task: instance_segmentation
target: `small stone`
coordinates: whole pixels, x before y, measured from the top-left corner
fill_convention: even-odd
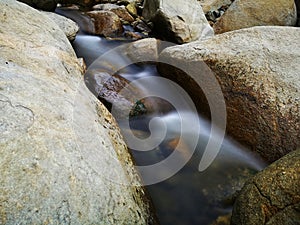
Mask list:
[[[137,17],[137,10],[134,2],[129,3],[126,7],[126,8],[131,15],[135,17]]]

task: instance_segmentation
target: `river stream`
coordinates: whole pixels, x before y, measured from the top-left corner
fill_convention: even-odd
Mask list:
[[[153,118],[164,124],[167,133],[159,145],[150,151],[142,151],[132,150],[132,154],[138,166],[154,165],[168,158],[177,146],[179,150],[182,158],[187,157],[185,166],[177,173],[161,182],[148,185],[146,187],[152,199],[159,220],[162,225],[192,225],[196,224],[205,225],[209,225],[219,216],[226,215],[231,212],[233,199],[236,191],[239,190],[247,178],[263,168],[265,166],[264,162],[250,152],[245,148],[228,137],[223,140],[222,146],[216,158],[210,166],[205,170],[199,173],[198,166],[207,143],[210,136],[211,126],[209,122],[204,118],[186,109],[180,113],[173,111],[161,113],[155,113],[145,116],[137,116],[130,119],[130,129],[141,139],[149,137],[154,132],[160,132],[160,130],[150,129],[149,124]],[[106,52],[128,41],[110,41],[100,37],[85,34],[80,32],[73,43],[77,56],[85,59],[87,66],[91,65],[97,58]],[[118,73],[130,81],[146,77],[160,77],[154,65],[143,65],[141,66],[132,66]],[[83,17],[78,16],[78,12],[58,10],[58,13],[63,14],[75,20],[81,26],[89,26]],[[195,147],[195,151],[189,160],[191,144],[189,138],[192,136],[198,139]],[[120,120],[119,125],[125,137],[129,131],[125,121]],[[161,83],[155,83],[155,79],[153,85],[163,90],[172,91]],[[185,128],[181,125],[183,116],[186,123],[191,125]],[[119,54],[110,60],[124,60]],[[178,140],[183,137],[182,143],[178,147]],[[200,130],[193,130],[194,126],[199,126]],[[157,170],[156,174],[162,174],[165,172]]]

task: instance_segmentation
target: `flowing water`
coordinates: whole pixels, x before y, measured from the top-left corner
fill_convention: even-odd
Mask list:
[[[131,150],[139,169],[151,165],[157,165],[172,155],[177,150],[179,155],[186,164],[179,172],[161,182],[152,184],[147,186],[161,225],[187,225],[199,224],[204,225],[212,223],[219,216],[230,213],[235,191],[241,188],[247,178],[263,168],[265,164],[258,158],[234,141],[227,137],[223,141],[220,151],[213,163],[204,172],[199,172],[198,166],[210,136],[211,126],[209,122],[197,114],[184,108],[181,112],[162,110],[151,115],[132,117],[129,121],[119,120],[119,124],[126,139],[128,133],[133,132],[140,139],[147,140],[151,135],[156,134],[162,135],[161,129],[162,125],[166,132],[160,144],[149,151]],[[100,37],[79,33],[73,45],[78,57],[83,57],[88,66],[101,55],[124,42],[106,40]],[[132,66],[118,73],[130,81],[146,77],[151,77],[153,87],[165,90],[171,94],[178,94],[154,79],[159,76],[154,65],[145,65],[141,66]],[[77,12],[58,10],[58,12],[74,19],[82,26],[89,26],[88,21]],[[154,167],[155,171],[152,171],[151,176],[168,177],[168,172],[161,167]],[[117,64],[121,61],[129,61],[121,55],[116,55],[108,59]],[[149,175],[140,171],[145,181]],[[214,136],[215,141],[223,137]],[[142,91],[144,87],[139,87]],[[195,149],[195,153],[190,151]],[[196,138],[196,146],[194,143]]]

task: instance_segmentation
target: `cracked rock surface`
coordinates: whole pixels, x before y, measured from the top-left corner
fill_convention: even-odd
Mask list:
[[[0,224],[151,224],[155,223],[151,211],[151,207],[136,171],[129,153],[112,116],[84,85],[81,66],[66,36],[53,21],[43,14],[23,4],[13,0],[1,0],[0,5],[0,159]]]
[[[248,182],[244,186],[235,203],[232,216],[231,224],[234,225],[281,225],[295,225],[300,224],[300,150],[296,150],[278,160],[256,175]]]

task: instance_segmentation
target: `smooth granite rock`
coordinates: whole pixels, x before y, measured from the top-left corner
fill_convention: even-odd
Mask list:
[[[88,90],[83,84],[83,78],[82,69],[70,44],[65,35],[51,19],[36,10],[13,0],[1,0],[0,8],[0,134],[0,224],[155,224],[149,201],[137,173],[134,168],[132,160],[113,117],[105,108]]]

